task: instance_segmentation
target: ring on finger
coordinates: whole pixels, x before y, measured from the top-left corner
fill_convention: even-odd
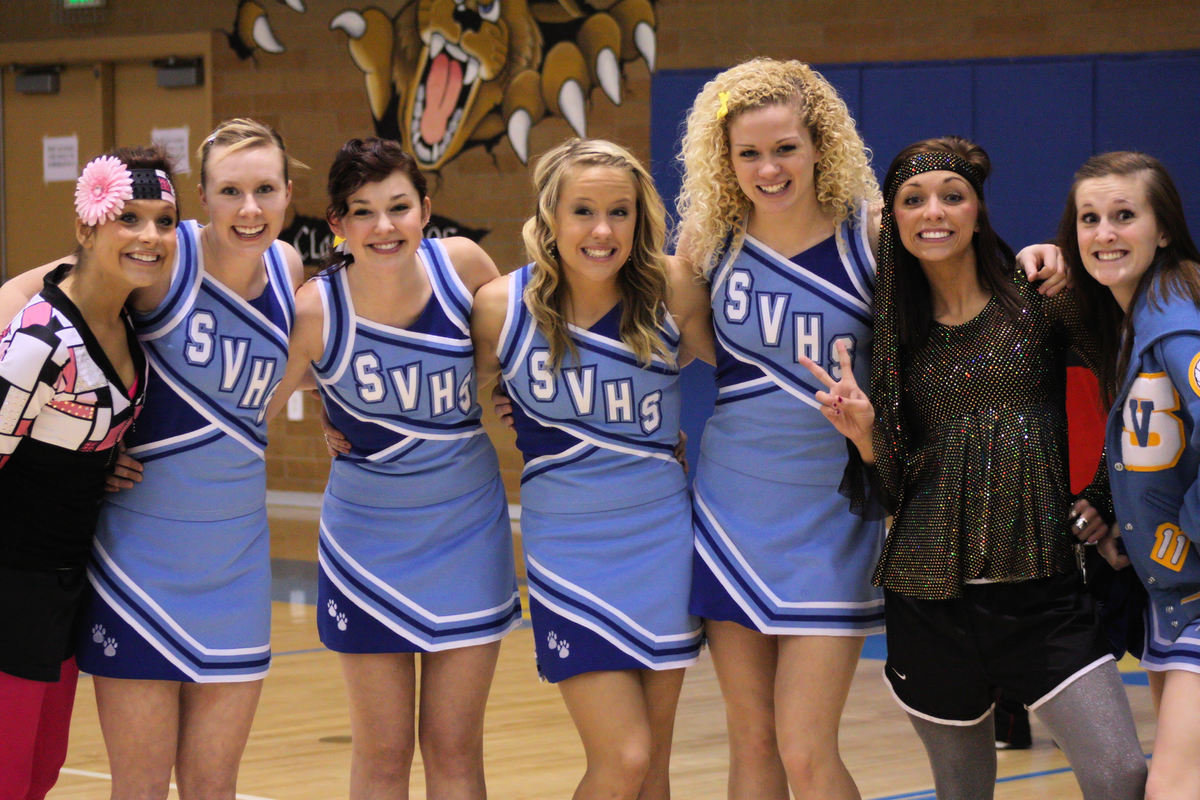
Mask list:
[[[1086,529],[1089,523],[1087,519],[1081,515],[1074,520],[1073,526],[1076,530],[1081,532]]]

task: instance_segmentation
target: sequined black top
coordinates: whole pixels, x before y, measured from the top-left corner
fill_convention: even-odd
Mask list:
[[[933,323],[927,342],[915,353],[901,355],[900,398],[906,440],[891,453],[877,430],[875,438],[876,468],[895,515],[874,579],[876,584],[913,597],[936,599],[959,597],[964,580],[1016,580],[1046,577],[1073,569],[1073,538],[1067,524],[1073,498],[1069,486],[1065,390],[1067,349],[1074,348],[1088,365],[1094,364],[1094,349],[1073,291],[1066,290],[1051,298],[1042,297],[1021,275],[1014,279],[1024,304],[1018,320],[994,296],[974,319],[955,327]],[[1103,463],[1085,496],[1100,510],[1111,509]]]

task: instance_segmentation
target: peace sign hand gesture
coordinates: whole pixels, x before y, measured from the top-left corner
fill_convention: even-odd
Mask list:
[[[821,405],[821,412],[837,430],[853,442],[866,463],[873,463],[873,452],[872,437],[875,413],[869,397],[857,384],[852,369],[851,360],[844,342],[840,340],[835,345],[840,365],[841,379],[836,382],[825,369],[801,354],[797,361],[825,386],[828,391],[817,391],[814,396]]]

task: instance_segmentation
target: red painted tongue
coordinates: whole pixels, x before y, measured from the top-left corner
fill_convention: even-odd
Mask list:
[[[425,105],[420,124],[420,133],[422,140],[428,144],[437,144],[443,139],[460,93],[463,75],[461,63],[441,52],[434,60],[428,72],[425,84]]]

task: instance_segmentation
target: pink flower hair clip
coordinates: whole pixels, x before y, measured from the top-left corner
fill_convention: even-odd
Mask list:
[[[75,209],[80,220],[90,226],[114,220],[123,208],[126,201],[133,198],[132,179],[130,171],[121,160],[113,156],[102,156],[94,159],[85,166],[77,182],[75,197]]]

